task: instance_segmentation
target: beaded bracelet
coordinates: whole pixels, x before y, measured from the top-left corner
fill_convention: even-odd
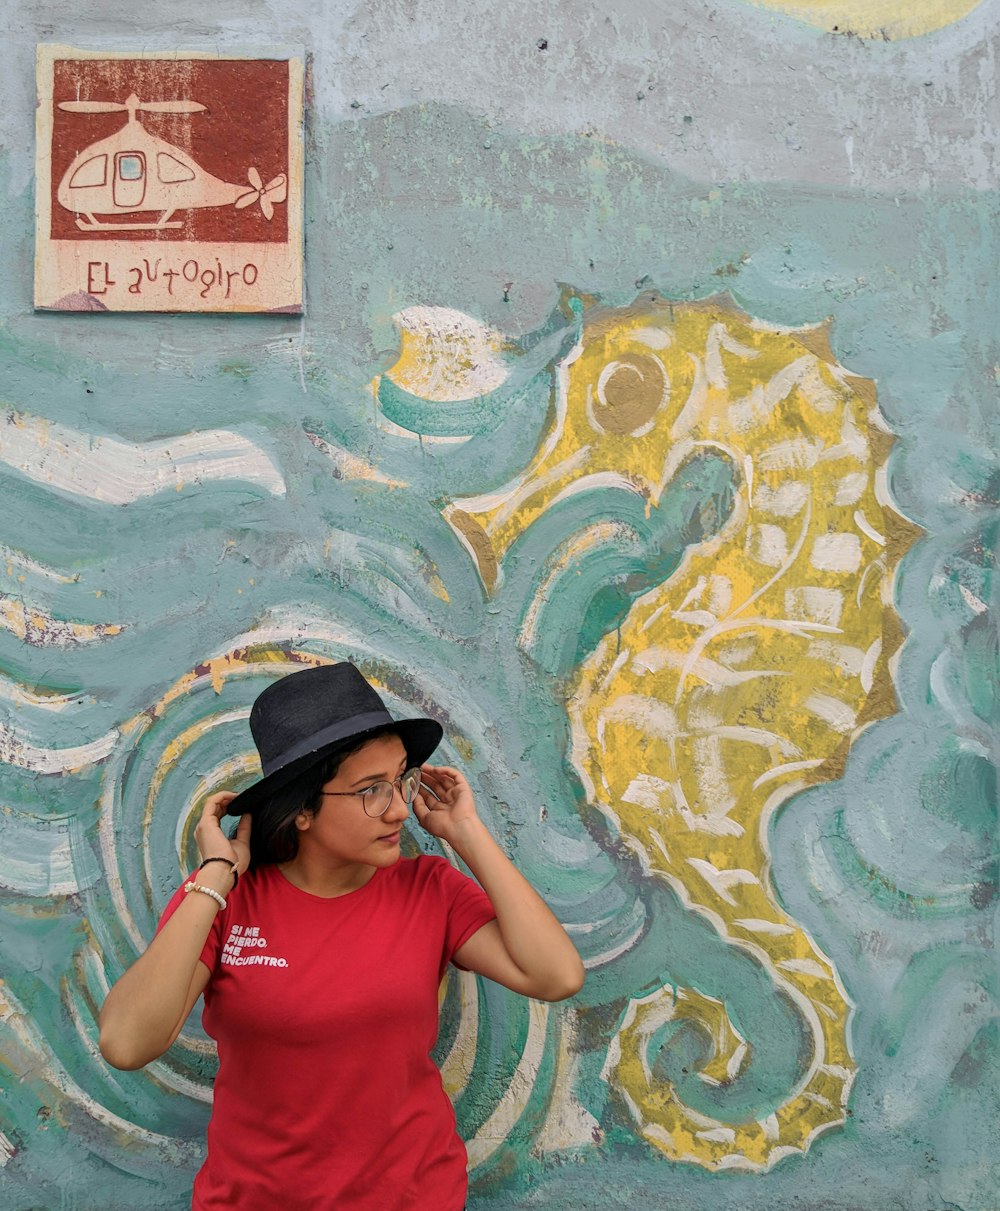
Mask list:
[[[206,857],[200,864],[198,870],[203,869],[207,864],[215,862],[220,862],[225,864],[230,867],[230,872],[233,876],[234,882],[233,887],[237,886],[239,875],[238,865],[229,859],[220,856]]]
[[[214,899],[223,910],[227,907],[227,901],[220,893],[213,889],[204,885],[199,884],[192,881],[185,884],[184,889],[186,894],[195,891],[203,893]]]

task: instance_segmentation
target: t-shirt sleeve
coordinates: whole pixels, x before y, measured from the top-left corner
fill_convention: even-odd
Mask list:
[[[447,910],[444,955],[444,962],[452,961],[455,953],[477,930],[496,917],[496,912],[484,890],[471,878],[453,867],[443,859],[438,859],[436,863],[441,893],[445,900]]]
[[[216,916],[199,958],[211,971],[215,970],[222,947],[223,927],[222,918],[227,914],[221,910]],[[186,883],[195,879],[197,872],[193,872],[177,889],[162,912],[156,928],[157,935],[182,902],[187,894],[202,894],[200,893],[186,893],[184,887]]]

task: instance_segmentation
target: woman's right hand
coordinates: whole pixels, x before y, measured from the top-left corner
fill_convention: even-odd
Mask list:
[[[251,817],[247,814],[241,815],[235,836],[231,839],[226,836],[221,826],[221,820],[227,813],[226,808],[237,796],[234,792],[222,791],[211,796],[206,800],[200,820],[195,829],[195,839],[202,858],[221,857],[236,865],[240,874],[249,867],[250,853],[249,843],[251,828]]]
[[[203,895],[184,897],[176,912],[167,920],[144,952],[110,989],[100,1016],[100,1046],[103,1056],[115,1067],[127,1070],[139,1068],[163,1054],[177,1036],[194,1003],[205,988],[210,977],[209,968],[199,959],[219,908]],[[243,814],[233,839],[226,837],[220,824],[236,794],[224,790],[207,798],[194,834],[202,858],[220,858],[242,873],[249,866],[251,817]],[[221,863],[206,866],[197,877],[198,883],[217,891],[223,898],[233,890],[232,874]]]

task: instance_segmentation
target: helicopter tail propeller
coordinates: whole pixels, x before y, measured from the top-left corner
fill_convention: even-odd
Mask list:
[[[259,200],[262,214],[268,222],[273,218],[275,204],[285,202],[287,194],[287,178],[285,174],[280,174],[264,184],[259,172],[254,166],[248,170],[248,178],[251,189],[237,198],[234,205],[236,209],[242,209],[251,205]]]

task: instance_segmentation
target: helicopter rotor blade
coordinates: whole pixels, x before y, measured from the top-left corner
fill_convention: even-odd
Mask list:
[[[250,167],[248,171],[248,179],[253,187],[259,191],[263,188],[263,182],[260,174],[256,167]]]
[[[124,112],[127,108],[125,104],[105,101],[66,101],[58,103],[58,108],[65,111],[79,113],[93,113]]]
[[[274,203],[281,203],[285,201],[287,196],[287,179],[285,174],[280,174],[276,177],[271,179],[265,187],[264,193],[269,196]]]
[[[179,100],[175,101],[141,102],[136,108],[141,111],[159,113],[193,113],[207,110],[206,106],[198,102],[187,100]]]
[[[260,196],[259,192],[255,190],[244,194],[237,198],[234,204],[235,209],[243,209],[257,201]]]

